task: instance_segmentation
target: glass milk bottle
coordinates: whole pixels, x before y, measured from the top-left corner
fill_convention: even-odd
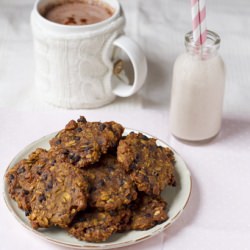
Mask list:
[[[223,61],[218,52],[220,45],[220,37],[215,33],[211,31],[207,31],[207,40],[205,46],[194,45],[192,32],[187,33],[185,36],[186,53],[182,54],[177,58],[174,66],[172,88],[170,110],[170,129],[172,134],[177,138],[189,141],[202,141],[216,136],[220,130],[221,126],[223,103],[225,80],[225,70]]]

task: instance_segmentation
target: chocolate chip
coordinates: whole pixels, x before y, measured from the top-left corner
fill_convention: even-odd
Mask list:
[[[13,174],[11,174],[9,176],[9,180],[11,181],[15,179],[13,178],[15,178]]]
[[[141,139],[148,141],[149,139],[147,136],[143,135],[142,134]]]
[[[77,121],[77,122],[86,123],[87,121],[84,116],[80,116],[80,117]]]
[[[48,190],[52,189],[53,185],[53,183],[54,182],[50,181],[47,186],[46,189],[46,191],[50,191]]]
[[[129,167],[130,170],[132,170],[136,169],[136,164],[134,163],[132,163]]]
[[[82,130],[81,126],[80,128],[79,126],[77,129],[76,127],[76,132],[81,132]]]
[[[43,181],[46,181],[48,177],[47,173],[44,173],[41,178],[42,178]]]
[[[25,211],[25,216],[29,216],[31,212],[32,211]]]
[[[80,137],[79,136],[75,136],[74,139],[75,141],[79,141],[80,139]]]
[[[102,123],[98,125],[100,126],[99,127],[100,131],[103,131],[106,127],[106,125]]]
[[[137,154],[136,155],[134,162],[137,163],[140,161],[140,156],[141,155]]]
[[[22,167],[18,169],[17,172],[19,174],[24,173],[25,172],[25,168],[23,167]]]
[[[29,191],[25,190],[22,192],[26,195],[30,194],[29,193]]]
[[[55,145],[60,145],[61,143],[61,139],[58,139],[55,143]]]
[[[56,162],[56,160],[54,158],[51,162],[51,165],[54,166]]]
[[[67,155],[69,154],[69,150],[65,149],[63,149],[62,152],[62,154]]]
[[[43,174],[42,173],[42,170],[40,169],[38,169],[36,173],[39,175]]]
[[[40,203],[47,200],[46,199],[46,198],[44,194],[41,194],[38,199]]]
[[[73,164],[77,163],[81,158],[79,155],[75,155],[71,158],[73,163]]]

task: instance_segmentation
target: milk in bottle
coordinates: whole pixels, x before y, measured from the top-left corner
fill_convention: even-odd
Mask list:
[[[219,131],[221,127],[225,78],[225,70],[223,61],[218,52],[220,44],[220,37],[215,33],[211,31],[208,31],[207,36],[207,42],[202,47],[193,43],[193,37],[192,32],[187,33],[185,37],[186,52],[178,57],[174,65],[171,99],[170,110],[170,129],[172,134],[177,138],[190,141],[202,141],[214,137]]]

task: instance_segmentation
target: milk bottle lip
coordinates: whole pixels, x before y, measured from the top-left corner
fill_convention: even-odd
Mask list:
[[[220,43],[221,41],[220,36],[216,33],[210,30],[207,30],[207,36],[206,43],[202,45],[198,45],[194,43],[193,36],[193,32],[191,31],[185,34],[185,45],[188,53],[192,54],[192,55],[196,56],[197,60],[199,58],[203,59],[207,59],[211,58],[216,55],[220,47]]]
[[[205,45],[206,46],[210,47],[215,46],[219,46],[221,41],[221,40],[220,36],[216,33],[210,30],[207,30],[207,41]],[[185,39],[185,44],[189,44],[191,46],[195,46],[193,47],[201,46],[196,44],[195,44],[193,40],[193,32],[191,31],[187,33],[186,32]]]
[[[102,27],[116,19],[120,14],[121,12],[121,8],[119,2],[116,0],[100,0],[98,1],[106,3],[109,5],[114,9],[114,12],[112,16],[100,22],[94,24],[84,25],[75,25],[77,26],[69,25],[65,25],[57,23],[50,21],[42,16],[40,12],[39,8],[42,8],[42,4],[46,5],[51,2],[53,2],[53,0],[36,0],[31,15],[31,20],[35,18],[36,22],[50,30],[57,31],[77,32],[81,32],[95,30]]]

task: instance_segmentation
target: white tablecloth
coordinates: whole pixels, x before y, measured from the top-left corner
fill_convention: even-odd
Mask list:
[[[190,145],[179,142],[170,135],[168,125],[169,103],[173,62],[177,55],[184,51],[184,35],[191,27],[189,1],[179,0],[121,0],[127,17],[126,32],[140,43],[148,57],[149,72],[146,84],[137,95],[125,99],[119,98],[112,104],[96,110],[62,110],[48,105],[35,97],[33,93],[34,61],[32,55],[32,41],[29,18],[33,0],[0,0],[0,117],[1,189],[4,172],[11,159],[26,145],[44,135],[62,128],[69,119],[76,119],[80,115],[84,115],[90,120],[115,120],[128,127],[145,131],[164,140],[181,154],[189,166],[193,179],[193,189],[189,203],[181,217],[167,230],[155,237],[144,242],[124,249],[134,250],[139,249],[157,250],[198,249],[250,249],[250,201],[249,197],[250,183],[250,89],[250,0],[213,0],[207,1],[208,28],[221,34],[222,43],[220,51],[225,61],[227,69],[227,77],[222,132],[211,142],[201,145]],[[65,249],[42,240],[25,230],[12,216],[7,210],[1,194],[0,201],[0,250]]]

